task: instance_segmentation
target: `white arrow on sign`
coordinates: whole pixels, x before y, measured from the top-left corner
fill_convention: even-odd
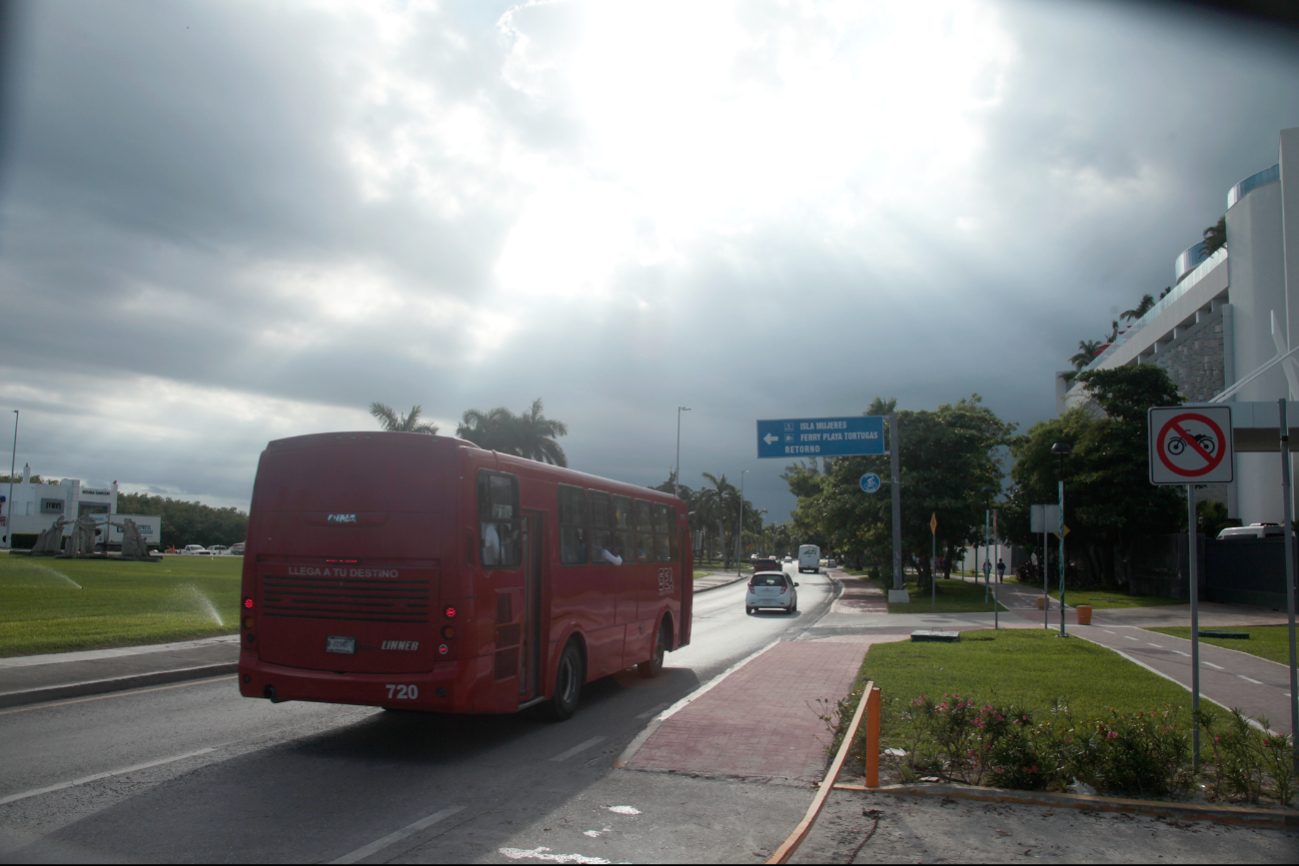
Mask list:
[[[764,438],[764,440],[769,446],[775,442],[780,441],[780,437],[770,433],[768,433]]]

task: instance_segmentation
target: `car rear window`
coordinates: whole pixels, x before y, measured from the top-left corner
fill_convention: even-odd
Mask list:
[[[754,577],[752,581],[752,585],[757,586],[782,586],[786,583],[784,576],[779,574],[759,574]]]

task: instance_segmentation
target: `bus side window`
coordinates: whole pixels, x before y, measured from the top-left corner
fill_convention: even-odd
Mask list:
[[[611,499],[610,494],[592,490],[589,497],[590,507],[591,530],[589,538],[592,552],[592,561],[601,565],[613,562],[608,558],[615,555],[613,549],[612,528],[613,524]]]
[[[588,561],[587,540],[587,526],[588,522],[586,493],[583,489],[561,484],[558,489],[559,528],[560,536],[560,556],[562,564],[584,564]]]
[[[480,469],[478,477],[478,512],[480,523],[480,544],[482,565],[486,567],[518,567],[521,562],[519,536],[518,482],[515,476]]]
[[[654,541],[654,529],[651,506],[648,501],[636,499],[635,504],[635,511],[637,535],[636,544],[637,562],[649,562],[655,560]]]
[[[613,552],[625,562],[634,562],[636,553],[635,536],[632,506],[632,501],[630,497],[614,495],[613,500],[615,539]]]
[[[675,561],[674,551],[675,545],[671,543],[674,539],[673,529],[675,512],[666,505],[656,503],[653,507],[654,517],[654,534],[656,558],[658,562],[670,562]]]

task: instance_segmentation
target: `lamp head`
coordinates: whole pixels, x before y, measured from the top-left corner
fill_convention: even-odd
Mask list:
[[[1051,453],[1062,457],[1071,453],[1072,447],[1070,443],[1066,441],[1062,441],[1052,444]]]

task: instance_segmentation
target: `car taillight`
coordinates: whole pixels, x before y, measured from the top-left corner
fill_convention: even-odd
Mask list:
[[[785,594],[787,591],[789,587],[786,585],[782,585],[780,590],[780,594]]]
[[[754,588],[754,584],[750,582],[747,586],[748,590],[753,590]]]

